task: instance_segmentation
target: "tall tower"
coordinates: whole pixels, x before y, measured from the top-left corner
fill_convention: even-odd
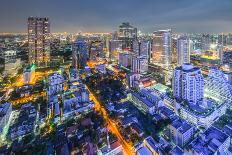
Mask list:
[[[47,18],[29,17],[28,20],[28,34],[29,52],[29,63],[32,64],[36,64],[39,66],[45,66],[48,64],[46,63],[50,61],[50,26],[49,19]]]
[[[179,38],[178,37],[177,44],[177,65],[180,66],[184,64],[185,63],[190,63],[190,42],[188,37],[187,36],[183,36]]]
[[[77,65],[79,69],[81,69],[85,67],[88,59],[88,48],[87,43],[83,40],[79,39],[81,40],[77,40],[75,43],[74,48],[75,52],[77,55]]]
[[[126,22],[124,23],[123,23],[119,26],[118,39],[122,41],[122,46],[123,50],[126,49],[132,50],[133,42],[133,41],[137,39],[137,28],[134,27],[129,24],[131,23]]]
[[[169,67],[171,63],[171,30],[169,29],[167,30],[163,30],[155,31],[153,34],[153,38],[152,55],[152,62],[157,64],[165,68],[169,68]]]

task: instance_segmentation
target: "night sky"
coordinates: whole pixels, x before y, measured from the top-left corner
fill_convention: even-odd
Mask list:
[[[29,16],[34,16],[49,17],[51,22],[51,32],[111,32],[117,29],[121,22],[129,22],[143,32],[152,32],[158,29],[172,28],[176,32],[207,32],[211,33],[226,32],[232,32],[232,0],[0,0],[0,32],[26,32],[27,26],[26,22]]]

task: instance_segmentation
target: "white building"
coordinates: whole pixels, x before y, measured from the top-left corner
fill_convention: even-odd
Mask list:
[[[206,97],[210,97],[216,100],[217,101],[232,101],[232,86],[230,85],[228,80],[223,72],[218,69],[214,67],[215,68],[211,68],[207,78],[206,77],[205,84],[205,95]]]
[[[177,145],[182,148],[193,138],[194,134],[194,127],[192,126],[188,123],[187,122],[180,119],[178,119],[174,121],[169,125],[168,126],[170,135],[169,136],[172,142],[173,142]]]
[[[131,101],[133,102],[138,109],[145,113],[154,114],[159,105],[161,101],[161,99],[151,91],[147,89],[142,89],[138,92],[134,92],[130,94],[132,95],[129,96]]]
[[[30,67],[26,67],[23,72],[23,76],[24,84],[28,84],[34,79],[35,75],[35,66],[33,65]]]
[[[175,98],[188,101],[189,103],[196,104],[201,101],[203,100],[204,94],[204,79],[201,73],[201,72],[200,68],[194,67],[190,64],[185,64],[183,65],[175,68],[173,76],[173,94]]]
[[[208,154],[217,155],[215,154],[225,155],[230,145],[230,138],[229,136],[218,129],[214,127],[211,127],[209,128],[198,136],[197,138],[193,140],[185,150],[185,154],[192,155],[210,155]]]
[[[191,109],[191,107],[187,107],[181,106],[179,114],[182,119],[186,120],[191,123],[197,126],[207,127],[211,126],[214,122],[224,114],[225,114],[227,109],[229,105],[230,104],[226,102],[224,103],[223,103],[219,106],[212,109],[203,109],[203,112],[202,109],[196,106],[195,107],[196,109]],[[200,109],[198,110],[197,110],[198,108]],[[201,110],[202,112],[200,112]]]
[[[136,73],[143,74],[147,73],[148,69],[148,58],[145,56],[137,56],[133,55],[132,58],[132,72]]]
[[[186,63],[190,63],[190,41],[188,37],[187,36],[183,36],[179,38],[178,37],[177,44],[177,65],[180,66],[181,66]]]
[[[7,124],[9,120],[12,110],[12,105],[9,103],[3,103],[5,104],[0,104],[0,133],[2,133],[4,128]]]
[[[48,95],[55,95],[55,94],[63,91],[64,89],[64,80],[63,76],[59,73],[55,73],[50,75],[49,74],[48,83]]]

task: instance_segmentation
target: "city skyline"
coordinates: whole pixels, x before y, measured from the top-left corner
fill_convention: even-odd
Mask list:
[[[89,0],[80,0],[78,1],[70,0],[69,3],[62,1],[56,1],[52,0],[48,2],[43,0],[39,1],[33,1],[24,0],[19,4],[14,0],[9,1],[3,0],[0,7],[1,11],[0,18],[1,18],[0,29],[0,33],[7,32],[26,33],[25,22],[29,16],[42,17],[47,17],[51,20],[52,33],[59,32],[67,32],[71,33],[84,32],[113,32],[121,22],[129,22],[143,32],[148,33],[160,29],[172,28],[174,32],[193,33],[204,33],[202,32],[211,33],[232,32],[230,11],[232,7],[232,2],[228,0],[219,1],[213,0],[199,0],[195,1],[173,0],[143,2],[140,0],[127,0],[122,3],[115,1],[109,1],[105,2],[102,0],[96,2]]]

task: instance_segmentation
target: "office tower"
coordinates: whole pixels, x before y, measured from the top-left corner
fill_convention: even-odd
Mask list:
[[[172,37],[171,46],[171,57],[172,63],[177,63],[177,42],[178,38],[176,37]]]
[[[219,34],[218,37],[218,44],[222,46],[226,46],[227,44],[227,36],[224,34]]]
[[[188,103],[196,104],[201,101],[203,100],[204,94],[204,79],[201,73],[201,72],[200,68],[194,67],[190,64],[182,64],[184,65],[175,68],[173,75],[173,94],[176,99],[180,100],[184,100],[190,102]]]
[[[152,55],[152,62],[161,66],[165,68],[169,68],[171,61],[171,31],[170,29],[168,30],[163,30],[155,31],[153,34],[153,38]]]
[[[177,44],[177,65],[180,66],[184,64],[185,63],[190,63],[190,42],[188,37],[187,36],[183,36],[179,38],[178,37]]]
[[[202,37],[202,48],[203,52],[205,52],[209,50],[210,50],[210,35],[208,34],[203,34]]]
[[[77,40],[74,44],[74,50],[76,51],[77,57],[77,67],[80,69],[84,68],[86,65],[88,58],[88,48],[87,43],[83,40]]]
[[[28,20],[28,30],[29,56],[29,63],[32,64],[36,64],[39,66],[46,66],[47,64],[50,60],[50,26],[49,19],[47,18],[29,17]]]
[[[119,61],[119,65],[122,65],[124,67],[130,67],[131,65],[131,53],[127,51],[128,52],[122,51],[124,52],[119,52],[119,59],[118,57]]]
[[[139,55],[140,49],[140,41],[136,39],[136,41],[135,39],[132,43],[133,53]]]
[[[77,68],[78,65],[77,62],[78,64],[77,51],[73,49],[72,52],[72,66],[73,68]]]
[[[111,40],[109,44],[110,48],[110,54],[109,52],[110,60],[110,61],[117,62],[118,60],[118,55],[121,50],[122,52],[122,45],[121,41],[117,40]]]
[[[139,56],[133,55],[132,58],[132,72],[136,73],[143,74],[147,73],[148,69],[148,58],[145,56]]]
[[[141,41],[140,42],[140,48],[139,55],[142,56],[146,56],[149,60],[150,56],[151,46],[151,42],[148,40],[143,40]]]
[[[132,50],[132,44],[133,40],[136,40],[137,38],[137,28],[134,27],[129,24],[131,23],[126,22],[124,23],[123,23],[119,26],[118,39],[122,41],[123,44],[122,45],[123,50],[126,49]]]
[[[90,42],[89,55],[89,59],[92,60],[96,60],[98,58],[102,58],[104,57],[103,46],[103,42],[99,40],[95,40]]]
[[[137,55],[142,56],[142,55],[147,57],[148,59],[149,57],[151,48],[151,44],[149,40],[134,40],[133,43],[133,53]]]

